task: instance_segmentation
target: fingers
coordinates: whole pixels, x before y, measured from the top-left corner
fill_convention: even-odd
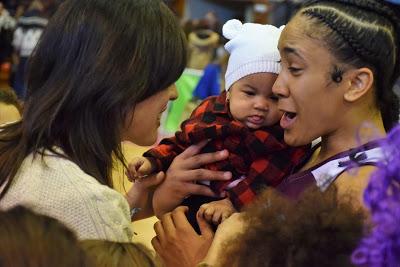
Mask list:
[[[227,159],[229,155],[229,152],[226,150],[221,150],[223,151],[219,151],[212,153],[205,153],[194,156],[193,159],[197,165],[199,167],[207,164],[212,163],[223,160]]]
[[[187,169],[194,169],[199,168],[207,164],[208,164],[220,161],[228,158],[229,154],[227,150],[223,150],[221,151],[214,152],[212,153],[208,153],[198,154],[186,159],[183,163],[183,167]]]
[[[151,160],[144,157],[136,157],[132,159],[128,165],[128,169],[126,171],[126,176],[127,174],[129,180],[132,181],[146,177],[151,174],[153,173],[153,166]]]
[[[138,186],[143,188],[147,188],[157,186],[162,183],[165,178],[165,174],[164,172],[160,172],[155,175],[151,175],[145,178],[137,179],[135,181],[135,186]]]
[[[144,158],[143,161],[143,163],[137,168],[136,169],[139,176],[145,176],[153,173],[154,171],[155,173],[155,166],[153,166],[150,160],[146,158]]]
[[[125,172],[125,174],[130,182],[134,182],[137,178],[138,175],[137,174],[136,170],[131,170],[129,167]]]
[[[228,218],[231,214],[235,212],[235,210],[233,206],[231,206],[231,202],[227,199],[222,199],[224,200],[220,200],[207,203],[202,205],[199,209],[197,215],[204,218],[209,222],[211,222],[216,225],[220,224],[223,221]]]
[[[144,162],[144,158],[140,157],[136,157],[132,159],[128,165],[129,169],[133,170],[137,170],[142,166]]]
[[[152,238],[151,243],[154,249],[159,255],[163,255],[163,250],[161,246],[160,242],[157,236],[156,236]]]
[[[201,235],[207,238],[213,238],[211,237],[215,234],[214,233],[211,227],[200,213],[198,212],[196,217],[197,221],[198,224],[200,229]]]
[[[162,221],[158,221],[154,224],[153,228],[159,241],[162,242],[164,239],[165,241],[165,236],[164,227],[163,229]]]
[[[128,180],[132,182],[138,178],[139,174],[138,175],[138,170],[142,165],[144,162],[145,161],[141,158],[137,158],[139,157],[135,158],[128,164],[128,168],[125,172],[128,178]]]
[[[198,215],[203,218],[208,222],[210,222],[216,225],[220,224],[222,219],[222,212],[219,210],[211,206],[209,206],[206,204],[205,203],[199,210]]]
[[[186,171],[185,175],[185,179],[188,181],[207,180],[212,181],[216,180],[218,181],[222,180],[222,181],[226,180],[230,180],[232,176],[231,172],[214,171],[205,169],[192,169],[194,170],[190,170]]]
[[[190,224],[186,216],[187,210],[188,212],[188,207],[184,206],[180,206],[175,209],[175,210],[171,212],[172,219],[175,224],[175,227],[178,229],[185,231],[186,233],[191,232],[195,234],[195,232],[193,228]]]
[[[175,235],[176,231],[176,226],[175,228],[176,223],[180,223],[178,220],[177,222],[175,217],[174,219],[174,213],[182,213],[185,217],[185,212],[187,212],[188,208],[186,207],[178,207],[172,212],[167,213],[162,216],[160,220],[155,223],[153,227],[157,237],[158,241],[162,243],[167,239],[168,239],[168,236],[172,236]]]
[[[212,191],[209,187],[205,185],[188,183],[189,184],[185,185],[185,192],[183,192],[183,195],[187,196],[188,195],[200,195],[212,197],[218,197],[218,195]]]
[[[198,212],[199,215],[207,221],[210,222],[214,221],[213,220],[213,218],[215,210],[213,206],[209,204],[203,204],[200,208]]]
[[[195,155],[199,153],[204,146],[208,143],[208,140],[205,140],[197,144],[193,145],[190,146],[181,153],[178,157],[180,157],[184,159],[190,158]]]
[[[217,225],[221,223],[222,217],[222,212],[219,210],[214,210],[214,212],[212,216],[212,221],[214,225]]]
[[[165,176],[166,176],[164,172],[160,171],[162,172],[157,173],[155,179],[154,177],[154,181],[149,182],[151,186],[157,186],[163,182],[165,178]]]
[[[171,213],[166,213],[161,217],[161,221],[162,223],[163,229],[167,235],[175,234],[175,225],[173,220],[172,215]]]
[[[204,206],[206,205],[204,203],[203,206],[202,204],[196,214],[196,217],[200,217],[204,218],[204,213],[206,209]]]
[[[221,219],[221,223],[231,216],[233,214],[230,212],[225,212],[227,211],[223,212],[222,211]]]
[[[188,207],[186,206],[179,206],[173,211],[178,212],[184,212],[182,213],[186,214],[188,210]]]

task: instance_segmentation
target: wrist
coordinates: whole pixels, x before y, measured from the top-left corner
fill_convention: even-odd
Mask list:
[[[131,188],[126,194],[125,196],[131,209],[136,207],[137,208],[141,208],[148,198],[149,194],[149,189],[147,188],[137,188],[134,183]]]
[[[209,248],[206,256],[202,261],[201,263],[205,264],[207,267],[207,265],[212,266],[218,266],[219,260],[221,256],[221,254],[220,256],[223,247],[223,243],[221,238],[218,238],[218,236],[214,236],[214,238]]]
[[[142,208],[134,207],[135,208],[131,208],[130,212],[131,220],[134,221],[138,215],[139,212],[142,211]]]

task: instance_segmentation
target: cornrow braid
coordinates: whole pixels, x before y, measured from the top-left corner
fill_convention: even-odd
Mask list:
[[[347,32],[350,29],[334,22],[338,17],[333,14],[322,14],[317,12],[310,9],[308,9],[301,13],[310,17],[315,18],[327,26],[338,34],[353,50],[358,56],[367,62],[372,58],[374,59],[379,55],[375,52],[365,47],[354,38],[351,33]]]
[[[392,5],[382,0],[378,1],[370,0],[328,0],[330,1],[324,0],[311,0],[304,3],[303,7],[305,7],[319,3],[324,2],[344,4],[347,5],[362,9],[366,11],[372,12],[377,14],[381,16],[386,19],[390,20],[396,29],[400,24],[400,20],[396,12],[392,7]]]

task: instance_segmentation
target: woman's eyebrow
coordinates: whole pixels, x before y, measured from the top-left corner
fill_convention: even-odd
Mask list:
[[[294,48],[290,47],[284,47],[283,50],[284,53],[288,54],[292,54],[298,57],[303,60],[305,59],[297,52],[299,51]]]

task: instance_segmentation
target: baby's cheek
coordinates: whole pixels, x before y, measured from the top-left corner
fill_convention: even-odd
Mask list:
[[[275,123],[279,121],[283,115],[283,111],[280,111],[277,106],[276,104],[275,106],[274,106],[270,109],[271,119]]]

